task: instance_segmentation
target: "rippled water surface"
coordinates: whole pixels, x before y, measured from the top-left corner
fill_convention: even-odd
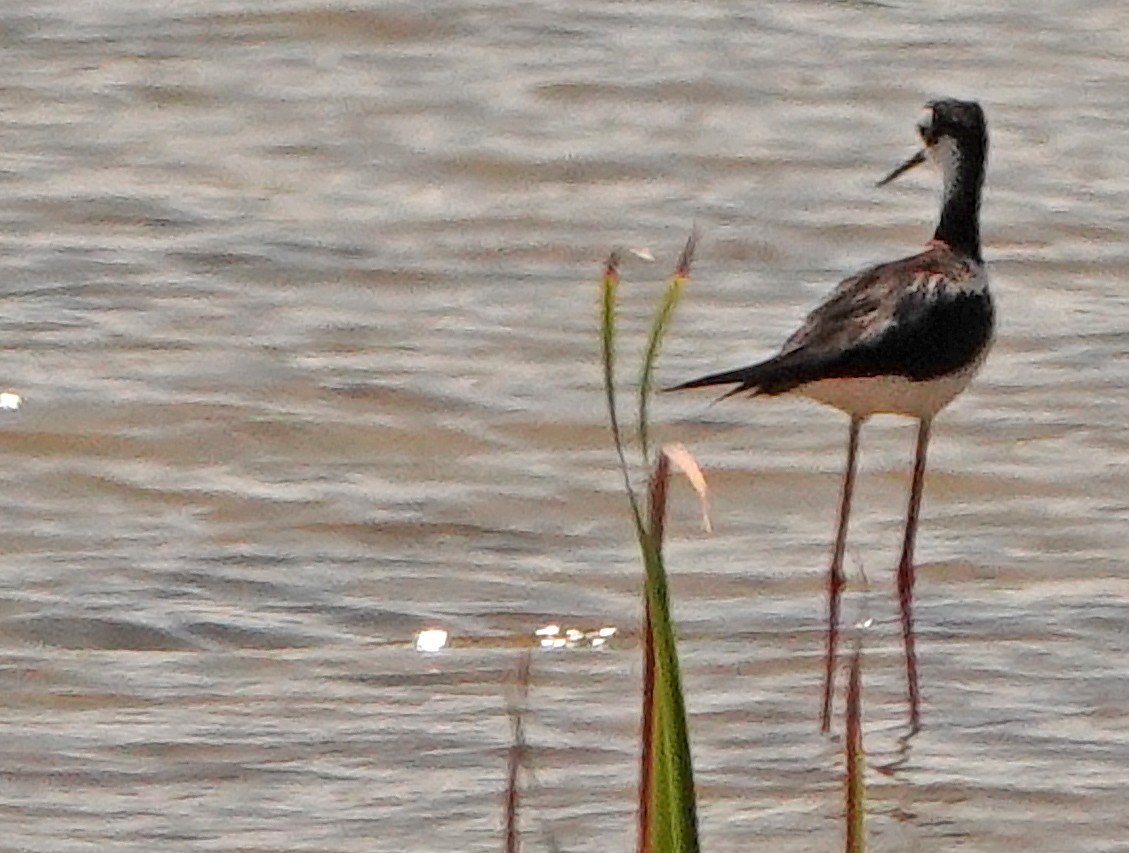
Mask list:
[[[1121,3],[1074,4],[892,3],[392,3],[38,0],[0,10],[1,384],[24,397],[19,412],[0,412],[5,488],[0,495],[0,808],[9,850],[498,851],[512,669],[539,627],[620,628],[606,647],[534,652],[528,735],[535,774],[523,812],[527,849],[630,850],[640,654],[635,639],[639,572],[603,416],[594,327],[599,263],[612,246],[650,249],[657,263],[627,256],[621,307],[628,362],[666,273],[693,224],[702,236],[695,273],[659,369],[664,383],[769,355],[835,281],[864,264],[910,252],[930,235],[937,181],[922,170],[882,191],[873,182],[913,150],[919,105],[938,94],[980,98],[994,134],[983,226],[1002,326],[983,375],[936,424],[918,555],[918,638],[926,728],[906,744],[899,629],[891,595],[913,425],[880,419],[866,428],[849,562],[871,585],[848,596],[848,619],[868,615],[865,692],[874,850],[1129,851],[1129,547],[1126,131],[1129,14]],[[690,446],[711,479],[715,533],[702,534],[688,490],[680,486],[669,548],[688,684],[706,850],[834,850],[840,843],[839,741],[817,735],[824,574],[846,433],[843,416],[799,400],[711,403],[693,393],[656,400],[657,430]],[[421,655],[412,642],[425,627],[449,631],[449,648]]]

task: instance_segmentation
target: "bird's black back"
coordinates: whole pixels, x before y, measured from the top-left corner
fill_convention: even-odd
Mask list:
[[[892,375],[920,382],[956,371],[975,362],[992,340],[994,312],[982,265],[937,242],[920,254],[871,268],[840,283],[830,297],[810,313],[801,327],[786,341],[779,354],[759,364],[707,376],[679,385],[677,389],[736,384],[730,395],[748,391],[755,394],[780,394],[810,382],[827,379]]]

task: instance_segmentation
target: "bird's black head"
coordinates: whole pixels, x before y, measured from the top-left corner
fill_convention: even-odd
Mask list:
[[[917,130],[925,146],[884,178],[878,185],[883,186],[913,168],[929,160],[936,162],[946,171],[947,181],[952,179],[951,171],[958,159],[965,159],[983,164],[987,149],[987,128],[983,110],[977,102],[952,99],[938,99],[926,104],[924,114],[917,124]]]
[[[925,105],[925,113],[916,127],[925,145],[931,147],[944,137],[952,138],[961,148],[983,142],[986,138],[986,122],[982,108],[977,102],[951,99],[939,99]]]

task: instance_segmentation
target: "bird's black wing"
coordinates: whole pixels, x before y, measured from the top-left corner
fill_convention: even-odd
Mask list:
[[[825,301],[812,311],[775,357],[751,366],[705,376],[677,386],[675,390],[716,385],[736,385],[726,396],[747,392],[770,395],[784,393],[806,383],[823,379],[891,374],[923,379],[937,362],[935,350],[944,346],[955,330],[973,326],[971,333],[956,335],[967,339],[947,360],[965,358],[968,350],[987,342],[982,328],[986,292],[964,291],[958,286],[975,274],[968,264],[943,245],[934,245],[923,253],[870,268],[840,283]],[[986,335],[990,337],[991,311],[988,302]]]

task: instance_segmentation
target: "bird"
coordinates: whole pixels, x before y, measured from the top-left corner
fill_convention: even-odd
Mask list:
[[[976,102],[946,98],[928,101],[915,128],[923,146],[876,184],[881,187],[927,161],[940,168],[942,183],[940,214],[933,236],[920,253],[870,267],[842,281],[808,316],[774,356],[753,365],[703,376],[674,386],[671,390],[733,385],[720,399],[746,393],[752,396],[801,395],[845,412],[850,420],[835,539],[827,578],[828,624],[821,730],[829,732],[843,568],[861,426],[875,414],[894,414],[916,419],[918,425],[912,478],[897,577],[898,598],[904,646],[911,733],[920,730],[920,704],[913,630],[914,555],[929,441],[934,418],[968,386],[985,361],[994,339],[995,312],[980,242],[980,209],[988,152],[988,130],[983,108]]]

